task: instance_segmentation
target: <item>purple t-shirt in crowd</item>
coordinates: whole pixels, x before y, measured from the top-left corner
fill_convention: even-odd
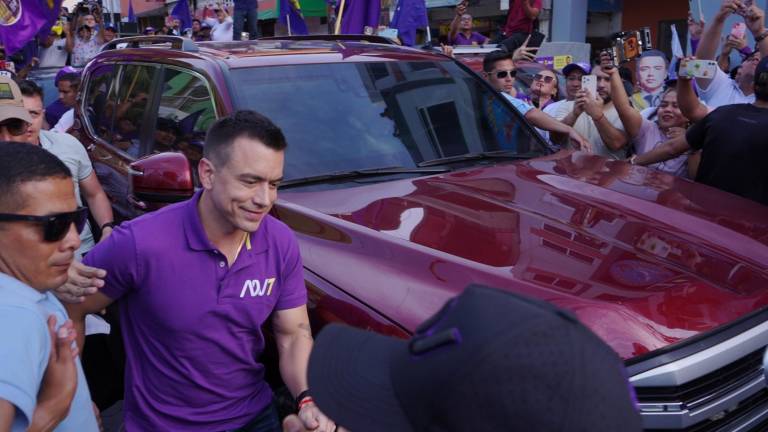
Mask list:
[[[477,32],[472,32],[469,38],[466,37],[463,32],[458,32],[452,41],[454,45],[484,45],[488,38]]]
[[[643,118],[642,126],[638,134],[632,141],[636,154],[641,155],[647,153],[663,143],[669,140],[662,132],[657,123]],[[683,178],[688,178],[687,169],[687,162],[689,154],[687,153],[672,159],[647,166]]]
[[[197,209],[199,191],[191,200],[173,205],[123,224],[107,239],[95,247],[83,260],[87,265],[104,268],[107,272],[103,293],[114,300],[120,299],[120,314],[127,359],[126,371],[125,422],[128,431],[221,431],[241,427],[261,412],[272,401],[272,392],[264,378],[264,367],[258,360],[265,346],[261,326],[273,311],[298,307],[306,304],[307,297],[298,245],[293,233],[286,225],[270,216],[265,217],[256,232],[252,233],[232,266],[228,266],[224,255],[211,244],[204,230]]]

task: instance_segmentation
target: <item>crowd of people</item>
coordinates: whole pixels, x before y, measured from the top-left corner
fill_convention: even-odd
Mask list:
[[[505,41],[501,49],[487,54],[483,64],[484,76],[495,89],[503,94],[526,119],[536,127],[553,150],[573,148],[590,152],[611,159],[626,160],[633,164],[646,165],[675,176],[691,179],[744,197],[768,205],[768,176],[762,166],[768,159],[764,130],[768,122],[768,39],[764,11],[754,4],[748,7],[739,0],[724,0],[712,23],[708,25],[688,17],[695,51],[689,57],[669,59],[660,50],[646,50],[636,58],[634,71],[615,63],[611,56],[604,52],[590,64],[573,63],[563,67],[564,93],[558,89],[558,74],[548,67],[535,74],[529,86],[516,86],[516,64],[532,61],[527,43],[531,35],[512,52]],[[451,30],[452,41],[458,46],[488,39],[472,30],[471,19],[464,4],[459,4]],[[743,16],[740,26],[751,33],[756,43],[753,50],[745,46],[746,37],[729,36],[718,53],[718,46],[726,19],[736,12]],[[688,65],[700,60],[719,60],[714,76],[695,77],[690,74]],[[727,59],[734,49],[741,53],[743,61],[731,70]],[[595,94],[583,87],[584,77],[590,77],[595,83]],[[526,11],[517,14],[525,19]]]

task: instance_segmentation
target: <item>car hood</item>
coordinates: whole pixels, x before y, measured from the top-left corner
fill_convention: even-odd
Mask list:
[[[298,232],[306,267],[410,331],[469,283],[480,283],[539,298],[570,310],[625,358],[639,356],[733,321],[768,304],[768,207],[698,184],[645,168],[581,153],[562,152],[548,157],[524,162],[477,166],[434,176],[367,184],[358,187],[310,192],[283,192],[275,213]]]

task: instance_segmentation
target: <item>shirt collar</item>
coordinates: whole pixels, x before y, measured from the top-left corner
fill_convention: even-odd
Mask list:
[[[192,250],[203,251],[207,251],[216,250],[216,248],[210,241],[203,227],[198,208],[198,204],[204,189],[200,189],[185,204],[183,225],[188,244]],[[252,253],[258,253],[268,250],[268,245],[266,233],[268,221],[272,216],[266,215],[259,226],[258,230],[249,234],[249,242],[251,248],[243,247],[241,254]]]
[[[17,296],[22,297],[36,303],[44,300],[46,296],[33,288],[13,277],[4,273],[0,273],[0,287],[4,290],[10,290]]]

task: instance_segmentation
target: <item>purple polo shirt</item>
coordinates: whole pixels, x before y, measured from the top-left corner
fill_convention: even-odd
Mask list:
[[[488,38],[477,32],[472,32],[468,39],[462,32],[458,32],[453,40],[453,45],[484,45]]]
[[[91,250],[84,260],[86,264],[108,270],[103,293],[114,300],[120,299],[120,314],[127,359],[126,371],[125,422],[128,431],[221,431],[243,426],[271,402],[272,392],[264,378],[264,367],[258,360],[265,346],[261,326],[273,311],[294,308],[306,304],[307,297],[298,245],[293,233],[286,225],[270,216],[265,217],[256,232],[250,234],[250,250],[245,245],[230,268],[223,254],[212,245],[203,229],[197,209],[199,191],[191,200],[173,205],[123,224],[107,239]]]

